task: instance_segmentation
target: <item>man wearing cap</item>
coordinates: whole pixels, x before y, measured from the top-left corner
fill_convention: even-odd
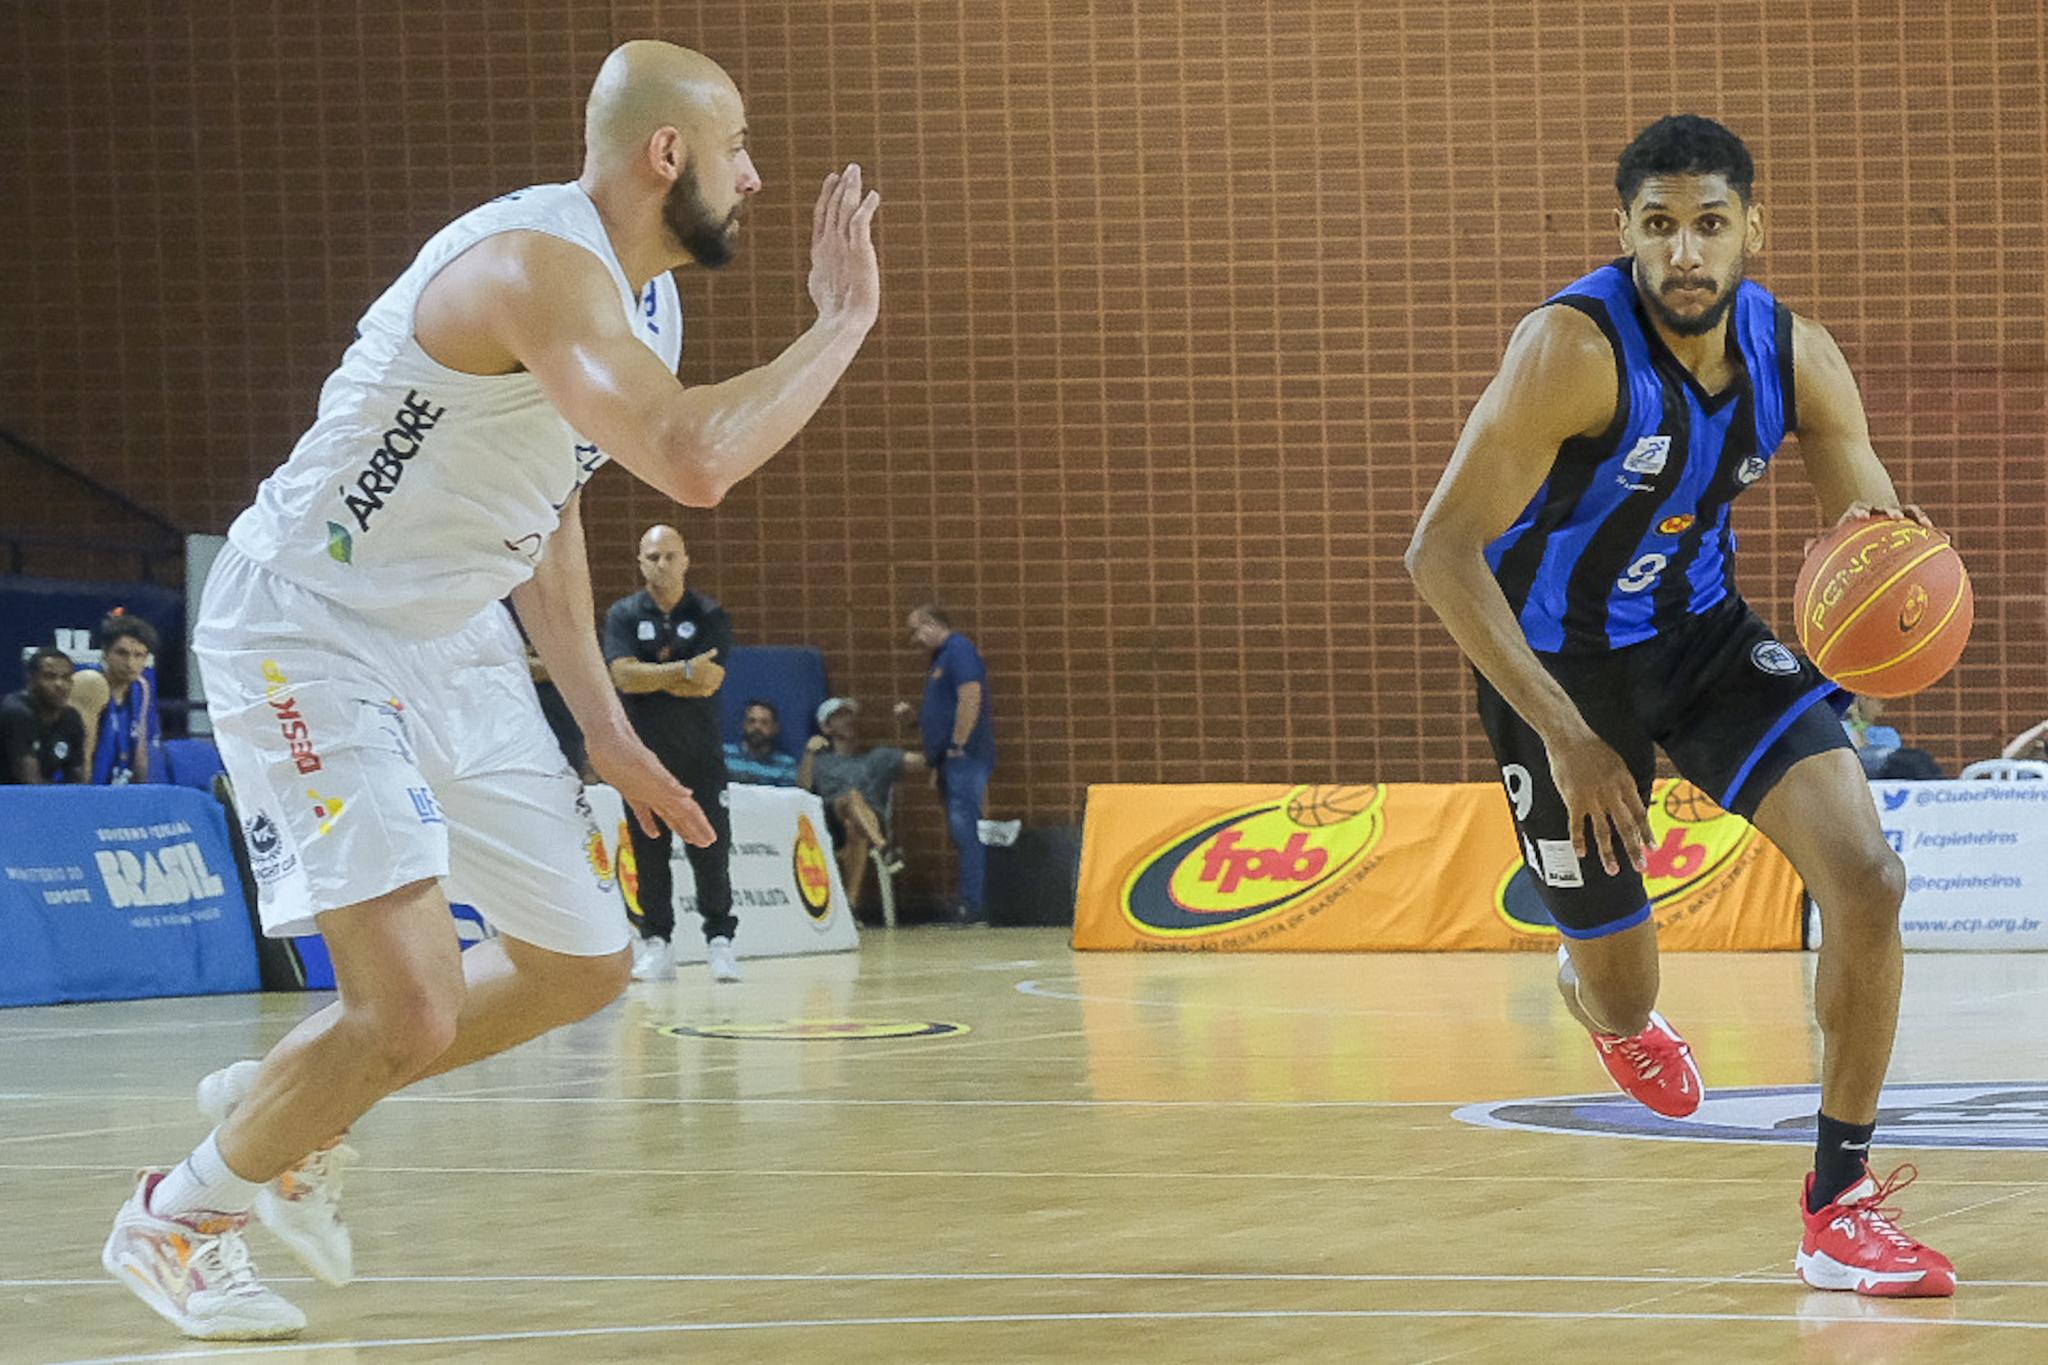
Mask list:
[[[870,854],[892,874],[903,869],[902,855],[891,840],[883,814],[889,810],[894,786],[904,774],[928,770],[923,756],[892,747],[863,748],[858,735],[859,706],[851,697],[833,697],[822,704],[815,715],[820,733],[809,740],[798,774],[798,785],[816,794],[824,804],[850,905],[858,905]]]

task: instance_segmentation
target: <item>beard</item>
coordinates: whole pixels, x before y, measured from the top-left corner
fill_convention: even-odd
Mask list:
[[[664,200],[663,209],[664,222],[681,246],[696,263],[708,269],[717,269],[727,264],[735,254],[739,205],[723,218],[715,214],[704,201],[693,168],[686,166]]]
[[[1713,331],[1723,320],[1731,308],[1744,275],[1746,258],[1738,258],[1732,278],[1723,286],[1719,286],[1712,300],[1701,314],[1689,317],[1675,313],[1665,301],[1661,292],[1652,290],[1643,276],[1640,265],[1634,266],[1634,276],[1639,296],[1656,319],[1672,332],[1681,336],[1701,336]]]

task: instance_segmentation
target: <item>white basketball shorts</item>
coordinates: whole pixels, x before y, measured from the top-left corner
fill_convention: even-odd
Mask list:
[[[588,800],[541,714],[515,624],[496,603],[449,636],[415,641],[278,577],[230,546],[221,550],[206,585],[194,637],[216,740],[232,783],[258,889],[260,918],[267,936],[316,933],[315,917],[426,878],[441,879],[449,899],[474,906],[500,933],[553,951],[582,956],[607,955],[628,945],[630,932],[610,857]]]

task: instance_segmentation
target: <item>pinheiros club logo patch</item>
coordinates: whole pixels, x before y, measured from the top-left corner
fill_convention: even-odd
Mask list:
[[[1763,673],[1788,677],[1799,672],[1798,660],[1786,646],[1775,640],[1759,642],[1752,650],[1752,663]]]
[[[1575,1136],[1811,1147],[1815,1140],[1819,1087],[1791,1086],[1715,1089],[1710,1086],[1698,1111],[1686,1120],[1662,1117],[1620,1093],[1511,1100],[1469,1105],[1454,1111],[1454,1118],[1474,1126]],[[1877,1121],[1880,1143],[1885,1149],[2048,1150],[2048,1081],[1945,1083],[1888,1084],[1881,1093]]]
[[[1140,932],[1154,938],[1187,939],[1242,928],[1285,910],[1357,866],[1378,846],[1384,833],[1384,787],[1372,786],[1307,786],[1218,817],[1180,835],[1141,861],[1125,882],[1120,899],[1125,918]]]

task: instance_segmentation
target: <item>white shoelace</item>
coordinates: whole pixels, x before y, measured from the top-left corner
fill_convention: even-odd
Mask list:
[[[256,1278],[245,1240],[237,1228],[208,1236],[202,1233],[194,1237],[193,1263],[198,1269],[206,1289],[222,1294],[241,1296],[260,1296],[270,1293]]]
[[[1903,1233],[1892,1220],[1890,1211],[1870,1205],[1851,1206],[1854,1217],[1866,1227],[1888,1241],[1898,1250],[1910,1251],[1919,1245],[1916,1240]]]
[[[1618,1052],[1636,1069],[1639,1079],[1646,1081],[1654,1079],[1661,1073],[1664,1064],[1633,1038],[1621,1038],[1609,1045]]]

